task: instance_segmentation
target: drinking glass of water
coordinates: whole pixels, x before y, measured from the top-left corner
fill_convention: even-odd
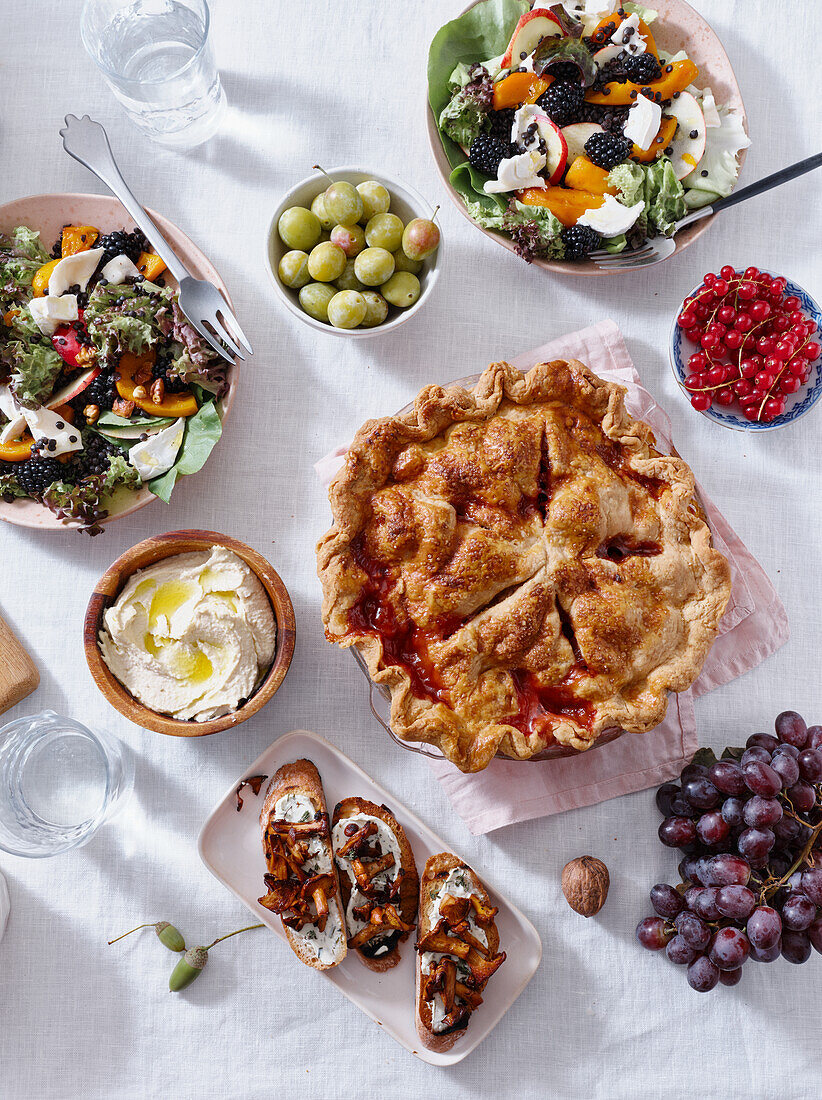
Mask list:
[[[204,142],[214,134],[220,124],[226,102],[209,37],[210,15],[206,0],[86,0],[81,17],[81,35],[86,50],[101,70],[111,89],[134,123],[156,142],[176,148],[189,148]]]
[[[93,732],[82,724],[48,711],[17,719],[0,729],[0,849],[15,855],[38,858],[51,856],[86,843],[98,828],[124,804],[133,787],[133,763],[126,747],[106,732]]]

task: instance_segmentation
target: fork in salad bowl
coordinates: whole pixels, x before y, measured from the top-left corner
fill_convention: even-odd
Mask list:
[[[233,313],[217,288],[212,284],[191,275],[127,185],[114,159],[106,131],[102,125],[86,115],[81,118],[67,114],[64,128],[59,131],[66,152],[96,175],[124,206],[179,284],[178,295],[179,307],[197,333],[223,358],[230,362],[234,358],[245,360],[244,351],[253,355],[253,350]]]
[[[814,169],[822,166],[822,153],[818,153],[783,169],[708,205],[692,211],[676,222],[671,237],[659,235],[644,242],[642,246],[635,251],[613,254],[604,249],[589,253],[589,257],[598,267],[612,273],[630,271],[660,263],[674,253],[676,246],[673,237],[680,229],[698,220],[713,215],[774,188]]]

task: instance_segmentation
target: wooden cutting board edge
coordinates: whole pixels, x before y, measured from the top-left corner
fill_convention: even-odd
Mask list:
[[[40,683],[39,671],[30,656],[4,619],[0,615],[0,713],[4,712],[32,693]]]

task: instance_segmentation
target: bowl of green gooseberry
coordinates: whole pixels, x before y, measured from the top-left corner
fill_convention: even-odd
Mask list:
[[[403,323],[420,310],[432,292],[437,279],[442,246],[435,210],[415,191],[394,178],[370,170],[347,167],[331,168],[327,173],[317,166],[315,172],[285,194],[272,215],[267,238],[266,265],[277,295],[287,308],[304,323],[333,335],[361,338],[387,332]]]

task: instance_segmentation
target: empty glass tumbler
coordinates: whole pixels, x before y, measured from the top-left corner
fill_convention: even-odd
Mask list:
[[[210,14],[206,0],[86,0],[81,17],[81,34],[86,50],[101,70],[111,89],[134,123],[156,142],[178,148],[191,148],[210,138],[218,128],[225,108],[225,96],[216,66],[210,36]]]
[[[127,749],[110,734],[92,731],[80,723],[47,710],[39,714],[19,718],[0,728],[0,849],[15,855],[37,858],[51,856],[86,843],[100,826],[124,805],[133,785],[133,763]]]

